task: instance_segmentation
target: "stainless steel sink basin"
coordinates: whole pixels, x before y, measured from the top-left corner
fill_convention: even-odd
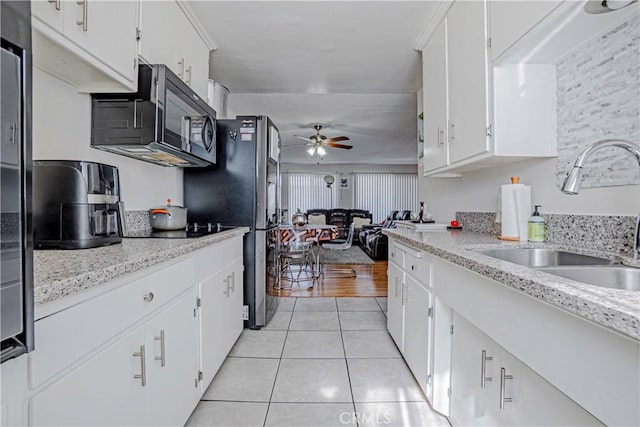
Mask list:
[[[640,291],[640,268],[621,266],[566,266],[562,267],[551,267],[539,269],[542,271],[581,282],[608,288],[635,291]]]
[[[615,264],[615,261],[607,259],[568,252],[560,250],[539,248],[500,248],[498,249],[476,249],[475,252],[520,265],[533,268],[580,265],[580,266],[603,265],[608,265]]]

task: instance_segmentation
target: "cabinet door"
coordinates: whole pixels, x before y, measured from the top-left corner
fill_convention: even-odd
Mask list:
[[[149,64],[165,64],[176,74],[183,72],[183,66],[179,63],[180,34],[182,30],[184,14],[175,1],[140,1],[139,17],[140,37],[138,54]]]
[[[561,4],[561,1],[500,1],[492,0],[488,2],[488,8],[490,28],[491,48],[491,60],[493,61],[543,19],[548,14]]]
[[[80,2],[64,0],[64,35],[123,76],[133,80],[135,75],[136,43],[136,27],[137,3],[133,1],[100,1],[84,0]]]
[[[499,396],[498,392],[499,380],[498,358],[494,347],[490,345],[487,337],[459,315],[454,312],[454,327],[451,366],[451,401],[450,418],[453,425],[495,426],[499,424],[498,402]],[[481,376],[484,372],[484,382]]]
[[[399,349],[403,352],[403,330],[404,326],[403,281],[404,273],[395,264],[390,262],[388,266],[387,317],[387,327],[389,332]]]
[[[446,20],[443,21],[436,30],[432,38],[422,53],[423,69],[424,124],[424,167],[425,171],[448,165],[448,146],[446,142],[447,132],[447,65],[446,42]]]
[[[185,72],[183,78],[188,85],[206,102],[208,98],[209,60],[209,51],[204,42],[194,28],[189,20],[185,18],[182,23],[183,29],[181,33],[182,39],[181,50],[185,55]]]
[[[427,392],[428,377],[431,373],[431,355],[432,335],[431,312],[432,314],[431,299],[431,293],[423,286],[410,276],[406,275],[406,294],[404,344],[404,350],[403,354],[406,361],[422,389]]]
[[[242,332],[244,326],[243,313],[243,259],[238,259],[226,269],[228,280],[227,285],[229,290],[226,294],[227,298],[225,302],[225,318],[222,324],[225,325],[224,332],[224,342],[223,347],[226,353],[229,352]]]
[[[145,325],[145,334],[147,353],[147,374],[148,378],[147,391],[148,425],[182,425],[188,418],[199,399],[198,376],[198,346],[195,291],[191,290],[187,292],[168,308],[156,316]]]
[[[560,426],[603,426],[598,420],[543,378],[506,351],[502,350],[499,359],[499,368],[505,368],[505,376],[511,376],[512,378],[504,380],[504,397],[511,400],[504,402],[503,409],[499,411],[500,424],[504,426],[529,425]],[[501,384],[500,371],[498,371],[494,386],[499,389]],[[494,405],[500,406],[500,396]]]
[[[32,397],[30,408],[30,426],[48,425],[85,426],[110,424],[115,425],[146,425],[145,393],[148,388],[142,384],[142,378],[133,378],[143,372],[142,363],[147,362],[140,356],[141,348],[147,349],[145,345],[144,327],[140,326],[110,345],[88,360],[81,362],[77,368]]]
[[[222,270],[200,283],[199,288],[199,292],[201,301],[200,316],[200,359],[201,367],[200,369],[203,373],[203,387],[206,388],[212,380],[225,358],[227,353],[222,347],[222,341],[221,332],[227,326],[223,323],[225,307],[227,274],[227,270]]]
[[[63,30],[63,10],[66,2],[61,0],[46,1],[32,1],[31,4],[32,17],[37,19],[57,32],[62,34]]]
[[[447,16],[447,33],[449,93],[449,126],[448,133],[450,162],[454,163],[488,151],[487,124],[487,73],[485,11],[485,1],[464,1],[454,3]]]

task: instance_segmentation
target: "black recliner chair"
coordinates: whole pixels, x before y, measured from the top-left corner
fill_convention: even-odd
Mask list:
[[[365,252],[370,257],[375,260],[386,260],[388,256],[388,237],[381,232],[385,228],[395,228],[395,220],[403,220],[406,218],[410,218],[410,211],[391,211],[384,222],[381,224],[362,231],[359,236],[359,240]]]

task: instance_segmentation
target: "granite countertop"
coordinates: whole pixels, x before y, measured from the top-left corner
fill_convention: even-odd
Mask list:
[[[595,286],[567,279],[537,270],[497,259],[473,251],[473,249],[492,248],[540,247],[563,249],[584,254],[614,258],[615,254],[545,243],[520,242],[502,242],[492,235],[465,231],[443,232],[418,232],[408,229],[386,229],[382,232],[399,242],[415,247],[513,288],[538,299],[640,341],[640,292],[613,289]]]
[[[78,250],[34,250],[34,300],[36,305],[49,303],[87,289],[93,288],[120,277],[167,261],[231,238],[244,235],[250,229],[246,227],[240,227],[199,238],[185,239],[137,238],[124,238],[122,243],[90,249]]]

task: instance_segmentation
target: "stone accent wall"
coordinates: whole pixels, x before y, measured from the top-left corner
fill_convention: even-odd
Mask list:
[[[640,144],[640,31],[640,19],[638,13],[635,16],[598,38],[587,43],[568,55],[557,64],[557,140],[558,146],[557,181],[560,187],[568,170],[572,167],[578,153],[592,143],[606,138],[623,138]],[[583,188],[635,184],[640,183],[640,173],[636,158],[618,147],[597,152],[587,160],[584,170]]]
[[[615,253],[626,256],[633,256],[633,244],[637,217],[630,216],[554,214],[541,212],[546,222],[546,242],[558,244],[570,247],[594,249]],[[496,212],[456,212],[456,219],[463,225],[463,230],[496,235],[500,235],[501,227],[500,222],[496,222]]]

